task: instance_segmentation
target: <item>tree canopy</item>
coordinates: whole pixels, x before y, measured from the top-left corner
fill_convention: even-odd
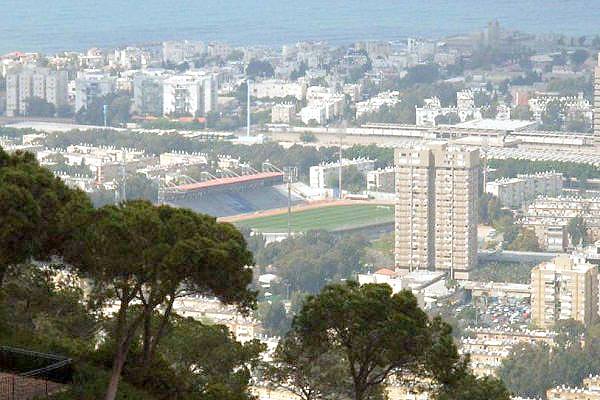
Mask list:
[[[384,284],[370,284],[359,286],[357,282],[350,281],[345,283],[328,285],[317,296],[309,296],[293,321],[292,328],[281,343],[276,353],[276,365],[284,376],[275,376],[275,382],[285,381],[305,399],[309,400],[327,392],[333,386],[342,386],[333,389],[338,395],[345,390],[351,398],[358,400],[369,399],[381,393],[383,383],[392,376],[399,380],[408,379],[414,382],[433,382],[427,388],[442,399],[479,399],[490,398],[507,400],[510,396],[501,383],[495,380],[480,380],[471,375],[467,368],[468,359],[462,358],[453,342],[450,326],[444,323],[438,318],[431,319],[418,307],[416,298],[408,291],[392,294],[391,288]],[[335,372],[348,378],[346,382],[341,377],[329,382],[323,380],[315,371],[337,357],[339,361],[328,373]]]
[[[45,261],[60,253],[65,243],[73,237],[76,228],[81,221],[81,217],[91,210],[91,204],[83,192],[69,188],[49,171],[39,166],[33,154],[19,152],[9,155],[0,149],[0,225],[2,229],[0,233],[0,287],[4,276],[9,269],[31,260]]]
[[[254,306],[255,294],[247,288],[252,278],[252,273],[248,266],[253,264],[252,255],[247,249],[242,234],[231,225],[217,223],[215,218],[195,213],[189,210],[172,208],[167,206],[156,207],[145,201],[133,201],[114,206],[106,206],[95,211],[81,233],[71,242],[65,258],[81,276],[93,279],[93,297],[100,303],[118,301],[113,334],[116,346],[111,379],[106,399],[114,399],[122,369],[138,329],[142,328],[143,364],[149,366],[155,354],[156,349],[173,314],[172,308],[176,298],[188,294],[199,294],[215,296],[226,303],[238,305],[243,312]],[[158,318],[157,325],[151,322]]]

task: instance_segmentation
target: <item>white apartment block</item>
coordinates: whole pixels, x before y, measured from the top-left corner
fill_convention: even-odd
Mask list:
[[[499,179],[486,183],[486,192],[497,197],[504,206],[512,208],[519,208],[534,200],[538,196],[558,196],[562,193],[563,183],[563,178],[561,173],[553,172],[543,172],[534,174],[520,174],[515,178],[505,178]]]
[[[306,97],[307,85],[302,82],[292,82],[280,80],[270,79],[259,82],[254,82],[250,84],[251,96],[259,99],[268,98],[280,98],[293,97],[298,100],[302,100]]]
[[[338,177],[340,166],[340,162],[326,163],[310,167],[309,173],[310,183],[310,187],[318,189],[324,189],[328,188],[327,182],[334,177]],[[342,175],[346,169],[352,166],[356,167],[359,171],[366,172],[373,170],[375,162],[372,160],[361,158],[356,159],[342,159]],[[342,177],[342,188],[343,186],[343,175]]]
[[[508,357],[513,347],[519,344],[530,344],[532,345],[544,343],[550,346],[555,346],[555,338],[556,334],[552,331],[540,330],[480,329],[468,329],[467,332],[471,334],[471,337],[462,337],[459,343],[459,350],[460,354],[471,354],[470,367],[477,376],[495,376],[498,368],[504,359]]]
[[[204,115],[217,110],[218,88],[214,75],[198,71],[191,71],[185,74],[173,76],[164,80],[163,85],[163,115],[167,116],[170,115],[182,116],[189,115],[193,116]]]
[[[29,99],[35,97],[46,101],[52,104],[56,107],[67,104],[68,90],[67,92],[68,78],[68,73],[65,71],[56,71],[48,68],[32,67],[22,69],[18,69],[8,73],[6,79],[6,112],[7,116],[26,115]]]
[[[133,99],[132,110],[136,113],[142,115],[147,115],[160,116],[163,112],[163,81],[168,76],[163,70],[157,70],[153,72],[137,74],[133,79]]]
[[[115,50],[113,54],[109,56],[109,66],[113,66],[128,70],[144,68],[152,61],[149,52],[137,47],[127,46],[127,47]]]
[[[188,153],[179,151],[181,152],[176,152],[164,153],[160,154],[159,159],[159,163],[161,167],[181,166],[198,165],[204,165],[208,164],[208,158],[206,154],[202,153]]]
[[[461,122],[476,119],[482,119],[481,109],[475,107],[473,91],[467,90],[457,92],[457,107],[442,107],[439,98],[436,97],[425,99],[423,107],[418,107],[416,110],[416,126],[426,126],[431,127],[436,126],[436,118],[439,116],[444,116],[452,114],[456,114]]]
[[[351,101],[353,102],[357,102],[360,98],[362,89],[360,84],[344,84],[342,90],[343,94],[344,94],[349,96]]]
[[[553,234],[558,235],[556,232],[564,232],[570,220],[578,216],[582,217],[588,230],[588,234],[593,238],[600,238],[600,198],[592,198],[570,197],[559,196],[557,197],[539,197],[526,208],[523,219],[523,225],[535,231],[540,246],[544,249],[549,249],[552,245],[557,250],[558,243],[553,243],[551,239]],[[563,250],[566,245],[564,243]]]
[[[378,111],[384,106],[392,107],[396,105],[401,101],[400,97],[400,93],[397,91],[392,91],[388,92],[383,92],[374,97],[364,101],[356,103],[356,119],[367,114],[373,113]]]
[[[535,120],[540,122],[542,115],[545,111],[550,103],[557,102],[563,106],[565,110],[565,114],[563,117],[574,114],[578,112],[582,113],[587,120],[592,121],[592,117],[593,111],[592,106],[588,100],[584,98],[583,93],[580,93],[576,96],[561,96],[556,93],[538,93],[536,96],[528,100],[528,104]]]
[[[116,88],[116,77],[100,72],[84,72],[78,76],[75,82],[75,110],[76,112],[91,105],[94,100],[105,95],[115,92]]]
[[[300,118],[304,124],[308,125],[312,123],[316,123],[320,125],[339,117],[343,114],[345,103],[345,95],[334,93],[331,89],[322,87],[315,86],[308,88],[306,96],[308,105],[300,110]]]
[[[532,323],[543,329],[553,328],[558,321],[572,319],[579,321],[587,326],[597,320],[598,314],[598,273],[596,267],[586,261],[584,255],[562,255],[549,262],[545,262],[533,268],[531,272],[531,303]]]
[[[198,41],[186,41],[171,41],[163,42],[163,46],[162,50],[163,54],[163,61],[166,63],[171,63],[178,64],[186,60],[199,55],[205,52],[205,47],[203,43]]]
[[[479,151],[441,142],[433,142],[408,148],[398,148],[395,153],[396,187],[395,265],[397,269],[412,270],[425,269],[446,271],[453,279],[468,279],[470,270],[475,267],[477,260],[477,228],[478,190],[480,170]]]
[[[317,104],[304,107],[300,110],[299,115],[302,122],[306,125],[310,125],[314,124],[319,125],[323,125],[327,121],[326,114],[326,107],[323,105],[315,105]]]
[[[296,108],[294,104],[276,104],[272,107],[271,114],[271,123],[279,123],[288,124],[292,122],[295,116],[296,112]]]
[[[367,172],[367,191],[377,191],[393,193],[395,189],[395,167],[389,167],[384,169],[379,169]]]

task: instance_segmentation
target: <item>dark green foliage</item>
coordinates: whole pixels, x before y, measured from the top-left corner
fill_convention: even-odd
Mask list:
[[[514,239],[508,243],[507,247],[506,245],[507,250],[522,251],[528,251],[535,252],[540,251],[539,243],[535,232],[531,229],[524,228],[520,227],[518,233]]]
[[[560,172],[568,179],[575,178],[581,184],[585,184],[586,179],[595,179],[600,178],[600,169],[594,166],[585,164],[555,161],[534,161],[514,159],[500,160],[493,159],[489,161],[489,167],[494,170],[494,176],[498,178],[503,177],[516,177],[517,174],[527,174],[548,171],[555,171]]]
[[[283,336],[289,329],[291,322],[291,318],[288,316],[282,301],[274,301],[272,302],[264,302],[258,305],[258,316],[262,326],[268,335],[273,336]]]
[[[360,285],[351,281],[346,283],[326,286],[319,295],[308,297],[301,311],[295,318],[291,330],[281,344],[277,352],[276,365],[281,365],[280,373],[300,389],[302,385],[311,389],[314,397],[304,396],[305,399],[315,398],[318,393],[333,383],[337,394],[347,393],[355,400],[367,399],[378,393],[387,377],[394,375],[401,379],[410,376],[413,381],[417,378],[433,378],[435,383],[432,390],[444,399],[483,399],[483,392],[477,388],[485,383],[471,376],[466,369],[467,360],[461,358],[453,341],[450,326],[437,319],[430,320],[418,306],[415,298],[408,290],[393,295],[389,285]],[[315,370],[330,357],[340,357],[339,365],[349,380],[341,379],[323,381]],[[496,399],[509,399],[508,393],[498,381],[490,381],[486,391]],[[280,376],[275,375],[275,383],[284,379]]]
[[[259,265],[265,266],[272,265],[274,273],[289,285],[289,292],[318,293],[327,282],[351,278],[354,273],[361,270],[368,242],[361,236],[348,236],[340,237],[324,231],[311,231],[303,235],[277,243],[271,243],[256,254],[256,260]],[[285,293],[286,288],[282,286],[274,288],[273,293]]]
[[[574,246],[585,245],[588,243],[588,234],[587,227],[585,221],[582,217],[578,216],[570,220],[567,226],[567,230],[570,237],[571,241]]]
[[[571,62],[577,66],[579,67],[580,66],[590,57],[589,52],[583,49],[577,49],[571,53],[569,57]]]
[[[556,92],[563,96],[575,96],[583,92],[586,99],[591,100],[593,93],[592,94],[593,85],[591,76],[576,78],[553,79],[548,82],[547,89],[549,91]]]
[[[348,396],[351,383],[347,371],[348,366],[343,356],[339,351],[316,346],[308,346],[303,343],[303,337],[296,331],[291,331],[281,339],[274,354],[272,364],[265,367],[265,378],[272,387],[285,389],[305,400],[311,400],[340,397],[342,395]]]
[[[317,141],[317,137],[312,133],[306,132],[300,135],[300,140],[305,143],[313,143]]]
[[[437,125],[442,124],[449,125],[453,125],[458,123],[461,122],[460,119],[459,115],[456,113],[448,113],[450,114],[442,115],[438,115],[435,119],[435,124]]]
[[[566,385],[574,387],[581,386],[582,380],[591,374],[596,374],[600,367],[600,345],[598,325],[593,325],[586,330],[580,323],[572,320],[558,322],[556,329],[558,330],[557,346],[551,348],[545,344],[533,345],[524,344],[515,347],[508,358],[504,360],[499,371],[499,376],[506,384],[509,389],[516,394],[522,396],[546,398],[546,390],[559,385]],[[585,345],[580,342],[583,334]],[[533,364],[537,368],[530,368]]]
[[[158,201],[158,183],[149,179],[143,174],[129,175],[126,180],[126,196],[127,200],[146,200],[155,203]]]
[[[249,62],[246,68],[246,75],[253,79],[257,77],[268,78],[274,76],[274,71],[273,67],[270,62],[262,60],[254,59]]]
[[[83,108],[77,111],[75,118],[76,122],[82,124],[104,126],[104,106],[108,105],[107,116],[107,122],[108,126],[118,126],[129,121],[130,115],[131,99],[128,93],[111,93],[93,100],[88,108]]]
[[[183,209],[177,209],[166,206],[156,207],[145,201],[133,201],[114,206],[106,206],[96,211],[78,237],[73,240],[65,253],[65,258],[81,276],[92,279],[94,283],[92,298],[100,304],[117,301],[119,305],[111,335],[116,344],[111,379],[106,399],[113,399],[129,351],[140,328],[143,332],[142,337],[143,353],[142,366],[147,369],[154,359],[160,340],[164,337],[165,329],[173,315],[172,307],[177,297],[191,293],[215,296],[225,303],[238,305],[241,311],[246,312],[254,306],[256,294],[246,288],[252,280],[252,270],[245,267],[253,264],[251,253],[247,250],[243,236],[231,224],[218,224],[214,218]],[[134,305],[135,298],[141,302],[141,306]]]
[[[343,153],[344,157],[352,159],[355,158],[367,158],[375,161],[375,168],[385,168],[393,165],[394,159],[394,152],[393,148],[385,147],[381,147],[374,144],[368,145],[354,145],[351,147],[344,150]]]
[[[173,322],[166,335],[164,343],[161,347],[161,353],[164,360],[182,375],[187,384],[189,393],[199,395],[202,399],[215,397],[218,392],[227,399],[250,399],[248,392],[250,380],[250,368],[256,367],[260,359],[260,353],[265,350],[265,346],[256,340],[242,344],[237,342],[226,326],[216,325],[207,325],[191,319],[176,318]]]
[[[79,216],[83,215],[90,210],[91,204],[82,192],[70,189],[58,178],[54,177],[48,170],[40,167],[32,154],[18,152],[9,156],[0,149],[0,225],[2,229],[0,233],[0,286],[7,270],[31,259],[48,260],[51,256],[59,254],[66,240],[72,237],[80,220]]]
[[[348,167],[343,171],[342,178],[342,189],[351,193],[359,193],[366,190],[366,174],[360,171],[356,166],[353,165]],[[327,187],[330,188],[339,189],[339,177],[335,175],[331,175],[326,183]]]
[[[512,109],[510,114],[510,118],[514,120],[532,120],[533,118],[533,114],[531,111],[529,106],[523,105],[519,105]]]
[[[54,104],[48,102],[43,99],[36,97],[31,97],[25,101],[27,102],[26,109],[26,115],[36,117],[54,117],[56,111]]]
[[[487,282],[505,282],[527,284],[530,282],[531,276],[531,269],[535,266],[532,264],[525,264],[506,262],[487,262],[479,265],[477,269],[473,270],[472,277],[473,280]]]
[[[553,131],[558,131],[562,129],[564,120],[565,109],[563,104],[558,101],[551,101],[547,106],[545,110],[541,113],[541,121],[540,130]]]

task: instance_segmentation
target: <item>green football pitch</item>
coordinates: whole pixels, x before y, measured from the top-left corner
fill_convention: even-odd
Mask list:
[[[291,228],[293,232],[303,232],[320,229],[331,231],[338,231],[366,227],[380,224],[393,222],[394,218],[394,207],[390,205],[357,204],[353,205],[329,206],[293,212],[291,218]],[[251,228],[255,231],[267,233],[278,233],[287,231],[288,223],[288,216],[285,212],[284,214],[247,219],[234,223],[238,226]]]

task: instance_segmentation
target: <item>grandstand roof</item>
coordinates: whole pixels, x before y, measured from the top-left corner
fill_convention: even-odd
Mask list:
[[[226,186],[247,183],[258,181],[271,178],[283,177],[283,173],[279,172],[264,172],[255,174],[216,179],[196,183],[177,186],[176,189],[183,191],[193,191],[222,186]]]

